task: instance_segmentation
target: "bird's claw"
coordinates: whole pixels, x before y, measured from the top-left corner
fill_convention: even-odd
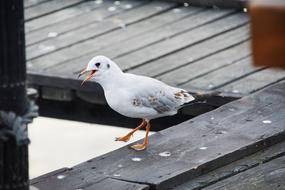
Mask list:
[[[130,146],[132,149],[139,151],[146,149],[146,144],[137,144]]]
[[[131,136],[127,136],[129,135],[121,137],[117,137],[116,136],[115,141],[119,141],[128,142],[129,141]]]

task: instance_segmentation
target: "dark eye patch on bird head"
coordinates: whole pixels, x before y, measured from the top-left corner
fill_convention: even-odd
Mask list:
[[[101,62],[97,62],[96,64],[95,62],[95,66],[98,68],[99,68],[101,64],[99,63]]]
[[[107,66],[108,70],[110,68],[110,64],[108,62]]]

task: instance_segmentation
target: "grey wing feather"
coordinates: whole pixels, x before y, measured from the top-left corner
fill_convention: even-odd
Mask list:
[[[152,108],[161,114],[175,110],[177,106],[178,106],[176,101],[175,100],[174,95],[173,97],[169,97],[171,96],[165,94],[165,93],[161,91],[158,93],[156,93],[152,95],[150,95],[146,97],[141,97],[141,101],[143,106]]]

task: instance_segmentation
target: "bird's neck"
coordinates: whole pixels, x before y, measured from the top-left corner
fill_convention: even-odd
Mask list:
[[[114,89],[114,87],[122,86],[122,84],[124,84],[125,73],[124,73],[120,70],[121,71],[112,72],[106,76],[102,77],[98,80],[96,81],[103,87],[104,91],[108,91],[112,89]]]

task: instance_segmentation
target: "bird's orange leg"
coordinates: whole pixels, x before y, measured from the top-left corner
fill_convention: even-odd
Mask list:
[[[146,135],[144,141],[144,143],[142,144],[136,144],[131,146],[131,148],[132,148],[138,151],[146,149],[146,148],[148,144],[148,136],[150,128],[150,124],[148,120],[147,122],[146,127]]]
[[[145,119],[143,119],[142,123],[137,127],[125,136],[121,137],[116,137],[115,141],[122,141],[127,142],[129,141],[131,136],[138,130],[146,126],[147,125],[147,121],[146,123]]]

